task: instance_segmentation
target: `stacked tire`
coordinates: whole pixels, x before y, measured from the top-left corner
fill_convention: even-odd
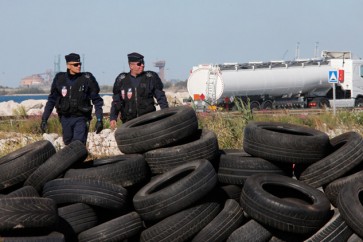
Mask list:
[[[81,142],[74,142],[57,152],[48,141],[37,142],[0,158],[0,193],[0,235],[4,241],[306,241],[358,241],[362,238],[363,148],[363,139],[358,133],[349,132],[330,139],[326,134],[314,129],[291,124],[270,122],[250,122],[245,126],[242,149],[219,149],[217,136],[214,132],[199,127],[197,116],[192,108],[183,106],[165,109],[144,115],[126,123],[116,130],[115,138],[122,155],[114,156],[85,162],[88,152]]]

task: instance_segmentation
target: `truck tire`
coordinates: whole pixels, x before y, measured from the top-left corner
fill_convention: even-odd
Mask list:
[[[320,131],[310,128],[291,124],[276,122],[249,122],[246,126],[244,132],[243,147],[246,152],[254,156],[275,162],[290,163],[290,164],[294,163],[299,164],[299,163],[310,164],[323,158],[331,152],[331,147],[328,135]]]
[[[95,206],[112,210],[118,210],[122,209],[126,199],[127,195],[127,190],[121,186],[102,180],[93,179],[71,178],[59,178],[50,181],[45,184],[43,190],[43,197],[52,198],[57,204],[78,203],[84,203]]]
[[[28,145],[0,158],[0,190],[19,184],[25,181],[28,177],[33,172],[42,164],[49,158],[56,153],[55,148],[50,141],[45,140],[41,140]]]
[[[122,153],[128,154],[135,153],[144,153],[151,150],[168,146],[193,134],[198,130],[198,123],[196,114],[193,108],[186,106],[181,106],[179,107],[173,107],[164,109],[154,112],[148,113],[125,123],[115,131],[115,137],[118,147]]]
[[[262,173],[278,174],[292,177],[292,166],[289,164],[284,164],[285,167],[283,169],[283,165],[278,166],[269,161],[265,160],[261,158],[249,156],[227,155],[221,156],[218,171],[218,181],[223,184],[230,184],[243,185],[246,179],[250,176],[255,174]]]
[[[33,172],[27,179],[24,184],[32,186],[40,193],[45,183],[53,179],[57,178],[61,174],[67,170],[71,165],[77,162],[82,162],[88,157],[88,152],[86,147],[80,140],[75,140],[60,150],[58,152],[48,159]]]
[[[0,231],[9,230],[17,228],[26,229],[30,229],[49,228],[55,225],[58,219],[57,208],[56,204],[53,200],[48,198],[32,197],[14,197],[12,198],[0,198]]]
[[[363,159],[363,137],[359,134],[355,132],[346,132],[332,139],[331,142],[334,148],[334,152],[333,152],[324,158],[310,165],[304,170],[303,170],[298,178],[299,180],[316,188],[329,183],[336,179],[341,177],[346,173],[351,170],[359,164]]]
[[[341,215],[351,229],[358,235],[363,239],[363,206],[361,200],[362,200],[363,186],[363,182],[362,180],[349,184],[343,187],[339,193],[337,204],[337,208],[339,209]]]
[[[243,211],[238,202],[232,199],[227,199],[225,205],[222,211],[207,225],[193,238],[192,242],[206,241],[210,242],[214,242],[225,241],[230,235],[230,234],[244,223],[246,219],[243,216]]]
[[[220,204],[217,202],[213,202],[211,201],[202,203],[181,211],[168,217],[148,228],[142,231],[140,238],[140,242],[151,242],[184,241],[189,241],[196,234],[208,224],[217,216],[220,211]]]
[[[143,226],[142,221],[139,215],[135,212],[131,212],[124,215],[113,219],[89,229],[82,232],[78,235],[78,242],[89,242],[110,241],[128,241],[127,239],[142,231]]]
[[[144,158],[141,154],[130,154],[128,155],[121,155],[114,158],[107,158],[108,162],[105,162],[103,165],[99,164],[102,161],[98,161],[97,166],[83,169],[70,169],[64,174],[64,178],[75,178],[73,177],[83,178],[102,179],[122,186],[125,188],[129,187],[133,185],[142,183],[150,179],[150,173],[149,168]]]
[[[219,148],[218,147],[218,142],[216,134],[212,131],[204,129],[198,129],[185,143],[169,147],[164,148],[156,149],[149,151],[144,154],[145,159],[149,166],[153,175],[161,174],[178,166],[187,162],[200,159],[205,159],[209,160],[213,164],[215,164],[218,157]]]
[[[243,187],[240,202],[242,207],[248,215],[259,222],[263,225],[267,225],[282,231],[303,234],[313,233],[322,227],[328,221],[330,214],[330,203],[323,193],[316,189],[292,178],[274,174],[259,174],[248,177]]]
[[[179,211],[185,208],[203,197],[215,187],[217,183],[217,176],[212,164],[207,160],[204,159],[186,163],[175,168],[156,177],[138,191],[133,198],[133,202],[135,209],[140,215],[142,219],[147,221],[154,220],[159,220]]]

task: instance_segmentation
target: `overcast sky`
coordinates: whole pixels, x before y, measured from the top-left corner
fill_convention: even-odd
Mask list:
[[[186,80],[192,67],[199,64],[215,64],[229,62],[265,61],[274,60],[291,60],[295,58],[297,44],[302,58],[313,58],[317,45],[319,53],[323,50],[337,50],[352,51],[356,57],[363,57],[363,0],[173,0],[0,0],[0,86],[18,87],[22,78],[34,74],[43,73],[49,69],[53,70],[55,61],[60,54],[61,71],[66,71],[64,55],[75,51],[84,57],[85,70],[92,72],[101,85],[112,85],[116,76],[121,72],[128,71],[127,54],[135,51],[145,55],[146,69],[158,71],[153,62],[159,60],[166,60],[166,79],[175,79]]]

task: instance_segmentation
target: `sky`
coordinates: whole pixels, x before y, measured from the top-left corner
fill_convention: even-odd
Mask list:
[[[172,0],[12,0],[0,0],[0,86],[18,87],[22,78],[35,74],[45,73],[48,69],[54,71],[54,64],[59,60],[61,72],[66,70],[64,56],[72,52],[79,53],[83,59],[84,70],[93,73],[100,85],[112,85],[117,75],[128,70],[127,53],[138,52],[145,56],[145,69],[158,72],[158,68],[153,65],[154,61],[165,60],[165,79],[186,80],[193,66],[200,64],[218,64],[230,62],[239,62],[279,60],[293,60],[297,55],[297,49],[300,58],[312,58],[323,50],[340,51],[350,51],[358,58],[363,58],[363,0]]]

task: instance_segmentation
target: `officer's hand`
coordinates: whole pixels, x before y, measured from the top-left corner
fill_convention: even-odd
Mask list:
[[[97,121],[95,125],[96,134],[98,134],[102,131],[103,127],[103,123],[101,119],[100,121]]]
[[[111,119],[110,124],[111,129],[115,129],[116,127],[116,122],[117,124],[116,120],[112,120]]]
[[[42,120],[40,127],[42,132],[45,133],[46,133],[47,129],[47,121],[46,120]]]

